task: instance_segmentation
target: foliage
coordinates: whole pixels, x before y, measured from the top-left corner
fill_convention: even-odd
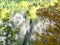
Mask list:
[[[43,45],[43,41],[45,41],[45,39],[48,39],[48,41],[51,41],[51,40],[50,40],[52,38],[53,40],[52,41],[54,40],[54,36],[57,38],[59,38],[59,36],[57,37],[55,36],[55,32],[56,34],[59,34],[60,32],[59,30],[60,30],[60,3],[59,0],[52,0],[51,1],[50,0],[48,1],[48,0],[44,0],[43,2],[42,0],[30,0],[28,1],[28,0],[24,0],[22,1],[22,0],[0,0],[0,19],[2,23],[2,25],[0,26],[0,36],[5,37],[5,38],[4,40],[6,45],[12,45],[14,42],[16,42],[17,39],[15,39],[16,34],[19,34],[20,31],[20,27],[14,26],[13,22],[11,21],[11,18],[13,18],[14,15],[15,15],[15,12],[18,12],[21,13],[22,10],[22,14],[24,12],[24,13],[28,19],[30,21],[29,19],[32,19],[33,20],[37,19],[38,17],[48,17],[50,19],[50,21],[52,20],[57,23],[55,23],[54,27],[51,28],[51,27],[49,27],[47,28],[47,32],[49,32],[52,33],[54,36],[48,35],[47,37],[46,35],[42,34],[40,35],[40,34],[37,34],[38,36],[35,36],[40,38],[41,37],[42,39],[41,40],[42,41],[41,44],[40,44],[40,42],[37,44],[36,41],[34,41],[35,45]],[[1,40],[0,44],[3,43]],[[52,43],[52,45],[55,45],[51,42]],[[6,33],[5,35],[4,33]],[[10,41],[10,42],[7,42]],[[11,43],[11,44],[8,44]],[[9,36],[9,35],[11,35]],[[44,38],[45,37],[45,39]],[[42,41],[42,40],[44,40]],[[58,43],[60,43],[58,42]],[[57,33],[58,32],[58,33]],[[45,36],[46,36],[46,37]],[[51,36],[51,37],[50,37]],[[50,39],[49,39],[50,38]]]
[[[54,3],[56,4],[53,6],[51,6],[51,5],[47,8],[38,9],[37,11],[37,15],[43,17],[44,16],[49,18],[51,23],[51,21],[54,21],[55,23],[53,27],[52,27],[50,23],[50,26],[47,28],[46,29],[43,33],[40,34],[36,32],[35,31],[36,37],[37,40],[34,41],[34,45],[45,45],[43,44],[48,45],[50,44],[51,45],[59,44],[60,42],[58,39],[60,38],[59,34],[60,36],[60,25],[59,27],[60,23],[60,17],[59,12],[60,8],[59,10],[60,6],[58,3]],[[44,30],[44,29],[43,28],[43,30]],[[39,39],[40,39],[40,40],[39,41]],[[37,41],[37,42],[36,43],[36,41]]]

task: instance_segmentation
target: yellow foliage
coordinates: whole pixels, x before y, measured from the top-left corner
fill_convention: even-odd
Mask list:
[[[54,0],[55,3],[58,3],[58,0]]]
[[[29,9],[30,18],[34,19],[37,18],[36,12],[37,8],[38,10],[40,6],[34,7],[36,6],[32,6],[30,10]]]
[[[8,18],[9,20],[10,13],[9,15],[9,10],[5,9],[1,8],[3,9],[0,9],[0,18],[3,22],[4,19],[5,22]]]
[[[58,0],[52,0],[50,3],[51,7],[52,6],[56,5],[53,3],[58,3]]]
[[[28,8],[29,4],[29,2],[27,1],[22,1],[18,3],[17,4],[17,9],[21,9],[24,10]]]

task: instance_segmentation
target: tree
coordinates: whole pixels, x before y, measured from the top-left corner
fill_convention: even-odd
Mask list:
[[[60,40],[59,42],[60,38],[59,40],[60,36],[59,37],[60,33],[60,25],[59,27],[60,23],[60,16],[58,12],[59,12],[59,10],[60,4],[59,6],[56,2],[54,6],[51,6],[47,8],[38,9],[37,12],[38,10],[37,15],[39,16],[43,16],[41,17],[45,16],[49,18],[50,19],[50,24],[51,22],[52,21],[56,22],[55,23],[53,27],[52,28],[51,23],[50,25],[44,32],[40,34],[36,32],[35,31],[36,37],[37,39],[37,37],[42,39],[38,40],[38,42],[36,42],[37,40],[34,41],[34,45],[50,45],[48,44],[53,45],[60,44]],[[51,12],[52,10],[53,12]],[[53,11],[53,10],[54,10],[55,11]],[[46,34],[45,35],[45,33],[46,33]]]

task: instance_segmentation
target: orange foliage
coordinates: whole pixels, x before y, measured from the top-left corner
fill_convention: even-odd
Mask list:
[[[37,16],[42,16],[43,18],[43,16],[47,17],[51,20],[57,23],[53,26],[55,27],[51,27],[51,26],[47,28],[47,30],[45,31],[52,33],[52,35],[49,34],[49,35],[42,34],[34,33],[38,36],[35,36],[41,38],[41,40],[39,41],[35,40],[34,43],[34,45],[60,45],[60,4],[59,6],[56,2],[54,6],[51,6],[51,5],[47,8],[42,8],[37,10],[36,12]],[[45,39],[45,37],[47,41],[48,39],[48,43],[43,42],[42,40]],[[59,40],[58,41],[58,39],[59,39]]]

